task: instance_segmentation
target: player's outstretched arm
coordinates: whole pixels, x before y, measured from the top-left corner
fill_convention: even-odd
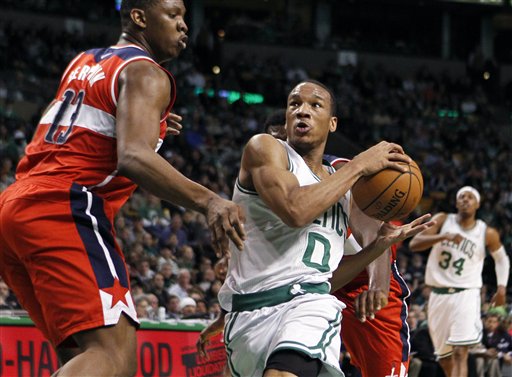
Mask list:
[[[206,188],[185,177],[154,151],[158,141],[160,119],[170,101],[170,80],[163,71],[150,62],[141,61],[131,63],[124,68],[119,77],[119,94],[116,117],[118,173],[127,177],[156,196],[178,205],[198,211],[206,215],[209,226],[212,232],[213,246],[218,253],[228,252],[229,237],[241,250],[245,234],[243,228],[244,216],[240,208],[230,201],[225,200]]]
[[[208,355],[206,351],[206,347],[209,343],[211,338],[219,334],[223,331],[225,322],[225,317],[228,312],[221,311],[220,315],[204,329],[202,330],[196,343],[196,348],[200,356],[204,358],[208,359]]]
[[[390,261],[391,253],[390,249],[388,249],[366,266],[369,278],[368,289],[360,293],[354,300],[354,307],[356,315],[363,322],[368,318],[373,319],[377,311],[387,305],[389,292],[391,269]],[[371,243],[381,227],[382,221],[369,217],[360,210],[352,199],[349,220],[349,224],[354,236],[358,241],[360,245],[365,246]]]
[[[447,213],[439,213],[434,215],[432,219],[435,223],[434,225],[423,231],[418,234],[411,239],[409,243],[409,249],[414,252],[424,251],[430,248],[435,244],[442,241],[447,240],[455,240],[456,235],[447,233],[441,234],[439,232],[447,217]]]
[[[501,306],[506,304],[506,289],[508,282],[510,271],[510,260],[502,243],[498,231],[492,227],[487,227],[486,232],[486,246],[494,260],[495,264],[495,269],[497,284],[497,291],[491,300],[491,304],[494,306]]]
[[[388,223],[382,223],[375,239],[369,244],[363,248],[360,252],[349,259],[343,259],[337,269],[335,270],[331,279],[331,292],[339,289],[355,278],[365,267],[379,256],[392,245],[415,235],[422,231],[431,227],[436,223],[433,221],[428,221],[432,215],[426,214],[409,223],[400,226]]]

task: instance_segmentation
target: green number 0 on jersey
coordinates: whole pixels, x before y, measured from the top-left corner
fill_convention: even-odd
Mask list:
[[[330,253],[331,245],[329,240],[322,235],[313,231],[308,234],[308,244],[302,260],[304,264],[308,266],[316,269],[321,272],[328,272],[330,269],[329,265]],[[321,263],[313,262],[313,260],[320,260],[321,258]],[[319,253],[323,254],[319,259]]]

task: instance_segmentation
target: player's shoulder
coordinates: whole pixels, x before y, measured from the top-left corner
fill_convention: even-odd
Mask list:
[[[499,239],[500,237],[500,233],[498,229],[494,227],[489,225],[482,221],[485,226],[485,234],[487,239],[491,238],[495,238]]]
[[[257,150],[262,153],[266,153],[270,150],[278,150],[280,149],[285,150],[285,145],[284,147],[285,142],[281,141],[270,135],[262,133],[263,134],[256,134],[250,138],[246,145],[246,149],[253,149]]]
[[[243,160],[255,162],[257,165],[270,163],[272,161],[287,161],[287,157],[286,142],[279,140],[268,134],[257,134],[250,138],[244,149],[243,156]]]
[[[140,59],[129,63],[123,68],[124,76],[128,75],[142,80],[146,80],[152,76],[159,78],[167,78],[168,74],[164,70],[162,67],[152,60],[148,59]]]

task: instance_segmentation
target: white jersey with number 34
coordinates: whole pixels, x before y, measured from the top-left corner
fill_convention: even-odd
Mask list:
[[[482,287],[482,272],[485,255],[485,237],[487,225],[481,220],[477,220],[475,226],[469,230],[461,227],[458,223],[456,214],[448,214],[439,234],[448,233],[454,233],[462,235],[464,238],[458,245],[451,241],[443,241],[433,246],[428,259],[426,271],[426,284],[435,287],[472,288],[478,288]]]

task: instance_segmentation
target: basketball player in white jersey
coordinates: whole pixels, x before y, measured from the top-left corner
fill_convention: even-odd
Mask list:
[[[352,205],[349,189],[362,176],[369,175],[386,168],[403,169],[398,162],[410,160],[399,145],[383,142],[361,153],[335,173],[333,167],[321,164],[328,134],[336,130],[335,103],[332,93],[322,84],[315,81],[305,81],[293,88],[288,97],[286,118],[287,142],[276,139],[270,135],[262,134],[254,136],[245,148],[233,198],[246,212],[246,239],[243,252],[232,249],[226,280],[219,294],[220,305],[227,311],[224,337],[232,376],[343,376],[339,366],[341,309],[345,306],[329,293],[330,287],[328,281],[341,259],[348,226],[359,231],[356,235],[366,247],[358,255],[358,263],[350,263],[350,267],[345,269],[347,283],[368,264],[393,244],[431,226],[431,222],[422,224],[428,215],[400,227],[385,223],[381,224],[369,219]]]
[[[468,186],[460,188],[456,195],[457,214],[438,213],[432,218],[437,222],[434,226],[416,235],[410,242],[409,246],[412,251],[422,251],[432,247],[427,263],[425,283],[433,288],[428,305],[428,320],[430,333],[439,362],[447,377],[465,377],[468,373],[467,366],[468,348],[481,340],[482,332],[480,292],[482,285],[482,270],[487,248],[494,260],[497,282],[497,291],[491,303],[498,306],[505,304],[506,290],[509,274],[510,262],[497,230],[486,225],[483,221],[476,218],[476,212],[480,205],[480,194],[475,188]]]

